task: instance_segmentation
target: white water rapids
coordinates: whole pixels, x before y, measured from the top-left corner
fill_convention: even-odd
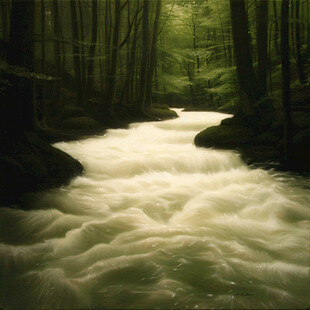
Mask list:
[[[59,143],[55,145],[80,160],[86,169],[85,174],[73,180],[70,185],[31,196],[28,203],[32,209],[0,208],[0,308],[91,309],[116,308],[135,309],[238,308],[285,308],[300,309],[310,306],[309,260],[310,202],[309,179],[247,167],[236,152],[197,148],[192,144],[195,134],[207,126],[216,125],[228,115],[206,112],[182,112],[178,111],[181,118],[167,121],[134,124],[128,129],[109,130],[107,134],[69,143]]]

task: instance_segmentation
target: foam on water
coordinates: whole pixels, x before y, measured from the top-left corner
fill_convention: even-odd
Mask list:
[[[178,111],[180,118],[163,122],[132,124],[129,129],[109,130],[106,135],[68,143],[57,143],[57,147],[71,154],[82,162],[86,170],[84,175],[73,180],[70,185],[31,196],[28,203],[31,210],[0,208],[0,308],[140,308],[304,308],[310,305],[309,288],[309,262],[310,192],[305,185],[309,180],[247,167],[236,152],[196,148],[192,142],[196,133],[206,127],[216,125],[228,115],[206,112],[182,112]]]

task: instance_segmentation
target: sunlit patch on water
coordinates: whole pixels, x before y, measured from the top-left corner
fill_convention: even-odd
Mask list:
[[[133,308],[177,308],[256,308],[305,308],[310,305],[309,288],[309,268],[310,194],[306,179],[295,179],[288,175],[246,167],[236,152],[196,148],[192,142],[196,133],[206,127],[219,124],[228,115],[206,112],[179,112],[181,118],[164,122],[133,124],[129,129],[109,130],[106,135],[69,143],[58,143],[57,146],[80,160],[86,169],[85,175],[77,178],[68,186],[38,194],[28,200],[32,210],[0,208],[0,308]]]

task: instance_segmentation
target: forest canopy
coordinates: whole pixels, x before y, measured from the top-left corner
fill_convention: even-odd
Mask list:
[[[228,112],[239,115],[246,126],[256,122],[255,118],[245,121],[244,116],[254,115],[263,122],[272,110],[272,120],[282,124],[274,140],[284,148],[288,157],[294,135],[306,127],[294,129],[294,119],[303,117],[308,119],[310,37],[309,0],[262,1],[258,0],[77,0],[41,0],[35,1],[1,0],[1,37],[1,75],[0,88],[2,99],[1,113],[2,117],[1,134],[12,134],[18,131],[36,131],[56,140],[93,132],[137,120],[158,120],[177,116],[169,107],[183,107],[187,110],[208,110]],[[272,122],[267,122],[264,126],[273,126]]]

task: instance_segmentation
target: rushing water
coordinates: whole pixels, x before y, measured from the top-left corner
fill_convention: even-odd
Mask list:
[[[71,154],[82,162],[86,170],[84,175],[73,180],[69,186],[47,191],[29,198],[30,210],[0,208],[0,307],[7,308],[159,308],[164,309],[179,308],[305,308],[310,305],[309,261],[310,201],[309,180],[247,167],[236,152],[196,148],[193,144],[195,133],[208,126],[215,125],[228,115],[205,112],[179,112],[181,118],[162,122],[134,124],[128,129],[109,130],[107,134],[75,142],[56,144],[59,148]]]

